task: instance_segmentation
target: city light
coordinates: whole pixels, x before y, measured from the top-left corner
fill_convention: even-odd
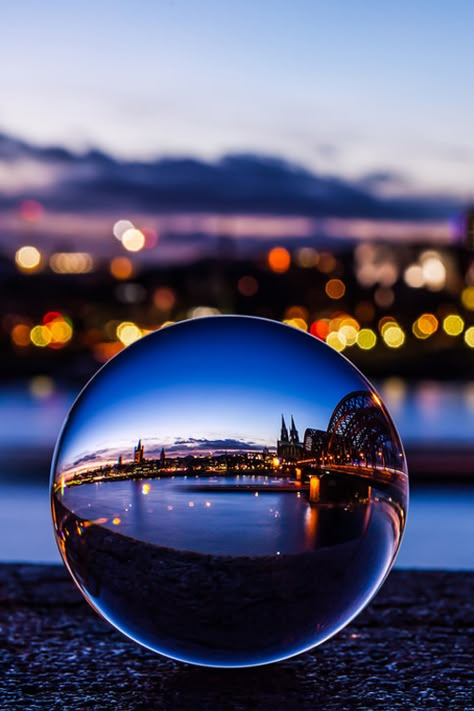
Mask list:
[[[474,326],[470,326],[465,332],[464,335],[464,339],[467,346],[471,348],[474,348]]]
[[[383,330],[382,335],[384,341],[387,346],[391,348],[399,348],[404,344],[405,340],[405,335],[401,327],[397,324],[390,324]]]
[[[268,264],[271,270],[276,273],[282,273],[287,272],[289,268],[291,263],[291,259],[290,254],[286,248],[282,247],[273,247],[268,254],[267,261],[268,259]]]
[[[91,272],[94,265],[91,254],[84,252],[59,252],[53,254],[50,258],[49,263],[53,272],[60,274],[82,274]]]
[[[142,337],[142,333],[139,327],[135,323],[131,322],[121,322],[116,329],[116,335],[123,345],[127,346],[138,340]]]
[[[377,341],[377,337],[375,333],[372,329],[368,328],[362,328],[357,335],[357,346],[363,350],[370,350],[375,347]]]
[[[248,297],[254,296],[258,290],[258,281],[252,276],[243,276],[238,280],[237,287],[238,290],[241,295]]]
[[[447,335],[452,336],[457,336],[461,334],[464,328],[464,321],[459,315],[455,314],[450,314],[444,318],[443,323],[443,329]]]
[[[444,286],[446,281],[446,268],[439,253],[435,251],[430,250],[421,254],[420,259],[422,273],[425,285],[429,289],[435,291],[441,290]]]
[[[28,272],[34,272],[40,267],[41,261],[41,252],[34,246],[27,245],[17,249],[15,256],[15,261],[18,268],[23,271]]]
[[[310,333],[314,336],[320,338],[321,340],[325,340],[329,332],[329,319],[321,319],[313,322],[310,327]]]
[[[55,385],[53,380],[48,376],[43,375],[39,375],[32,378],[29,385],[29,390],[32,396],[40,400],[49,398],[55,391]]]
[[[331,279],[326,283],[325,290],[328,297],[335,300],[342,298],[344,296],[346,289],[345,284],[339,279]]]
[[[44,325],[36,325],[31,329],[30,334],[30,339],[32,344],[38,347],[42,348],[46,347],[51,343],[52,339],[51,333],[48,327]]]
[[[424,286],[425,281],[422,268],[419,264],[412,264],[405,270],[404,275],[404,280],[407,285],[412,288],[420,288]]]
[[[304,319],[296,317],[297,318],[285,319],[282,322],[288,325],[301,330],[306,331],[308,330],[308,325],[306,321]]]
[[[319,261],[319,254],[317,250],[313,248],[309,247],[304,247],[296,250],[295,260],[298,266],[305,268],[309,268],[316,267]]]
[[[204,306],[198,306],[191,309],[188,313],[188,318],[200,318],[208,316],[218,315],[221,313],[220,310],[214,307]]]
[[[421,339],[421,340],[426,339],[432,335],[437,331],[439,325],[438,320],[434,315],[429,313],[425,313],[420,316],[412,325],[412,331],[416,338]]]
[[[122,235],[121,241],[124,248],[131,252],[137,252],[141,250],[145,245],[145,237],[142,231],[133,227],[126,230]]]
[[[20,323],[15,325],[12,329],[10,333],[11,338],[13,342],[16,346],[23,347],[29,346],[31,342],[30,337],[30,327],[24,323]]]
[[[464,307],[469,310],[474,310],[474,286],[465,287],[461,293],[461,301]]]
[[[344,350],[346,346],[345,339],[341,334],[336,331],[331,331],[326,338],[326,343],[334,349],[340,352]]]
[[[112,259],[109,266],[110,272],[115,279],[120,280],[127,280],[132,276],[134,272],[134,268],[132,263],[130,259],[123,256],[119,256]]]
[[[154,305],[158,310],[166,312],[171,310],[175,306],[176,300],[176,295],[173,289],[166,287],[159,287],[154,291],[153,296],[153,301]]]
[[[130,220],[122,219],[115,222],[113,226],[113,233],[116,238],[120,241],[122,241],[124,235],[127,230],[135,228],[133,224]]]

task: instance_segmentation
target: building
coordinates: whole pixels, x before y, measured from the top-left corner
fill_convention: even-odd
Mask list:
[[[144,447],[140,438],[137,445],[134,449],[134,462],[137,463],[142,463],[144,460]]]
[[[293,416],[291,416],[291,427],[289,433],[285,421],[284,417],[282,414],[280,438],[277,442],[277,455],[283,459],[289,461],[297,460],[303,453],[304,449],[302,444],[299,439],[299,434],[294,422]]]

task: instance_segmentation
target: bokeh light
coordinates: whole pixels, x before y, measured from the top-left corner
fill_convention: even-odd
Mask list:
[[[447,335],[452,336],[459,336],[463,332],[464,326],[464,321],[460,315],[454,314],[450,314],[444,318],[443,323],[443,329]]]
[[[357,335],[357,345],[363,350],[370,350],[375,347],[377,341],[377,337],[375,333],[372,329],[368,328],[362,328]]]
[[[13,342],[16,346],[23,347],[29,346],[31,342],[30,337],[30,332],[31,328],[27,325],[23,323],[15,324],[10,333],[11,338]]]
[[[326,283],[325,290],[328,297],[335,300],[342,298],[344,296],[346,289],[345,284],[339,279],[331,279]]]
[[[435,315],[430,313],[426,313],[420,316],[413,324],[412,331],[416,338],[423,340],[426,339],[432,335],[437,331],[439,323]]]
[[[291,259],[290,254],[286,248],[282,247],[273,247],[268,254],[267,261],[268,259],[268,264],[271,270],[276,273],[282,273],[287,272],[289,268],[291,263]]]
[[[394,349],[399,348],[404,344],[405,340],[405,336],[404,332],[401,327],[397,324],[389,324],[383,331],[382,336],[384,341],[387,346]]]
[[[464,340],[467,346],[471,348],[474,348],[474,326],[472,326],[467,329],[466,330],[464,334]]]
[[[40,267],[41,261],[41,253],[36,247],[29,245],[25,245],[18,249],[15,255],[15,261],[18,268],[26,272],[34,272]]]
[[[461,300],[464,307],[469,310],[474,310],[474,286],[468,286],[462,290],[461,295]]]
[[[168,287],[158,287],[153,294],[153,302],[155,307],[160,311],[167,312],[171,310],[175,306],[176,302],[176,293],[172,288]]]
[[[237,287],[240,294],[247,297],[251,297],[255,295],[258,291],[258,281],[252,276],[243,276],[238,280]]]
[[[142,331],[135,323],[126,321],[119,324],[116,329],[116,335],[123,345],[126,346],[130,345],[142,337]]]
[[[137,252],[143,249],[145,245],[145,237],[142,231],[133,227],[126,230],[122,235],[122,244],[127,251],[133,252]]]
[[[133,276],[134,272],[134,268],[133,264],[130,259],[124,256],[117,256],[112,259],[109,266],[110,272],[115,279],[120,280],[126,280]]]
[[[94,264],[91,254],[86,252],[60,252],[52,254],[49,261],[52,271],[59,274],[82,274],[90,272],[93,270]]]

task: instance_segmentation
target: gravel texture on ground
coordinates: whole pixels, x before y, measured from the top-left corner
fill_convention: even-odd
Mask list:
[[[236,670],[206,669],[178,663],[155,654],[131,642],[98,617],[84,601],[63,567],[0,564],[0,709],[4,711],[110,709],[115,711],[142,710],[280,710],[306,709],[343,710],[442,709],[474,711],[474,572],[393,571],[373,602],[350,626],[315,650],[275,665]]]

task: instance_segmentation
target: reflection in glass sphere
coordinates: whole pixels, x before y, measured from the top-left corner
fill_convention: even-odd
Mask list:
[[[405,522],[408,482],[402,445],[389,415],[373,388],[347,360],[314,337],[276,322],[250,317],[226,316],[191,320],[160,330],[133,344],[100,370],[73,406],[59,440],[54,457],[51,496],[57,542],[70,573],[90,604],[121,631],[146,647],[179,660],[211,666],[249,666],[279,660],[318,645],[346,625],[370,600],[390,569],[399,546]]]

